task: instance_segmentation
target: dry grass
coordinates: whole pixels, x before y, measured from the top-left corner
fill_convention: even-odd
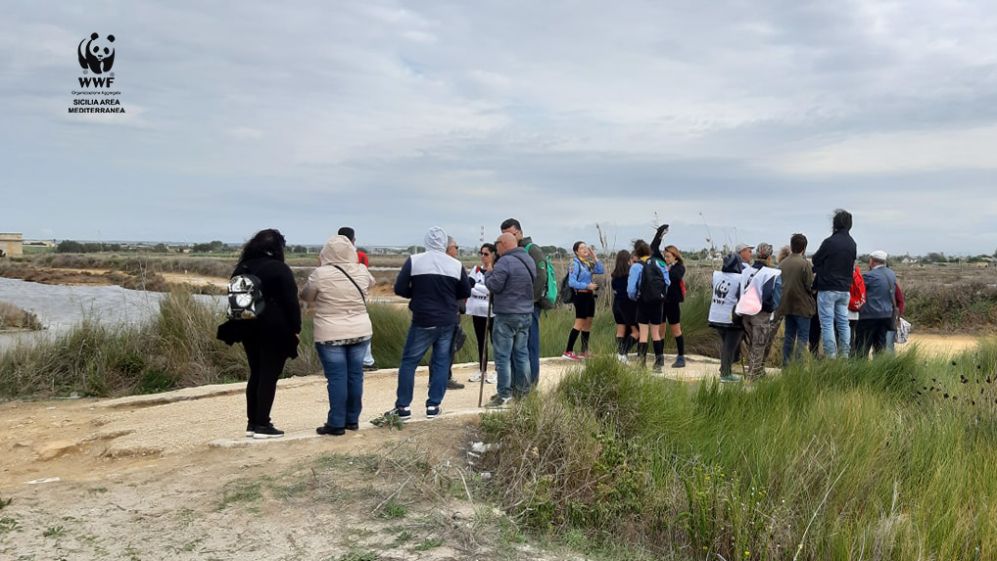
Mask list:
[[[35,314],[23,310],[11,304],[0,301],[0,331],[11,330],[42,330],[44,327]]]

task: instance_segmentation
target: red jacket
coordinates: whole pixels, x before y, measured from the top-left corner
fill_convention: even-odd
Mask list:
[[[853,271],[852,282],[850,290],[850,299],[848,307],[849,311],[858,312],[863,307],[866,302],[866,288],[860,268],[856,265]]]
[[[358,260],[359,263],[364,265],[364,266],[369,268],[369,261],[368,257],[365,252],[361,250],[357,250]]]

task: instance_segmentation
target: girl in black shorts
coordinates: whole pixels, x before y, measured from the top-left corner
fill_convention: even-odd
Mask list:
[[[584,242],[578,241],[572,246],[575,256],[570,267],[568,277],[568,284],[575,292],[574,299],[575,313],[576,317],[573,328],[570,332],[563,357],[576,360],[588,357],[589,338],[595,311],[595,301],[598,285],[595,281],[594,276],[606,273],[603,266],[594,253]],[[577,356],[572,349],[580,333],[581,337],[581,354]]]
[[[670,245],[665,248],[663,257],[667,265],[670,282],[666,295],[664,307],[664,319],[670,327],[672,335],[675,339],[677,348],[677,356],[675,361],[672,365],[673,369],[685,367],[684,349],[684,340],[681,327],[681,304],[684,300],[685,292],[684,276],[686,271],[681,253],[676,246]]]
[[[617,253],[611,282],[613,293],[613,312],[616,325],[617,355],[620,362],[626,362],[629,349],[638,339],[638,332],[636,324],[636,303],[629,298],[627,292],[627,285],[630,268],[633,262],[630,252],[626,250],[622,250]]]

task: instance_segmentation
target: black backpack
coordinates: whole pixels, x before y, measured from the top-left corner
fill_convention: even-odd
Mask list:
[[[656,262],[654,258],[649,258],[643,265],[639,295],[639,301],[643,303],[656,304],[664,302],[666,294],[667,287],[664,274]]]
[[[265,303],[262,293],[262,282],[257,276],[250,274],[236,274],[230,280],[228,287],[227,310],[227,318],[235,320],[249,320],[257,318],[264,311]]]
[[[560,301],[565,304],[569,304],[573,303],[575,295],[575,290],[569,284],[569,278],[570,272],[565,274],[561,282],[560,297]]]

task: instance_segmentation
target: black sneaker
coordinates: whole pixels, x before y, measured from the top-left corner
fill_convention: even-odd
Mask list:
[[[279,430],[271,424],[266,426],[256,426],[254,429],[253,439],[266,439],[279,438],[284,436],[284,431]]]
[[[255,426],[251,424],[247,424],[246,433],[246,437],[250,438],[254,436],[255,432]]]
[[[354,431],[358,431],[359,429],[359,424],[348,424],[345,426],[346,430]]]
[[[392,416],[397,417],[403,422],[408,422],[411,418],[411,407],[396,407],[391,410],[385,412],[383,416],[387,418]]]
[[[325,435],[340,436],[345,434],[346,428],[334,428],[327,425],[323,425],[316,428],[316,433],[320,435]]]
[[[465,385],[451,378],[447,383],[447,389],[452,390],[457,390],[464,389]]]
[[[654,372],[662,372],[664,367],[664,355],[656,355],[653,367]]]
[[[426,417],[429,419],[434,419],[440,416],[442,413],[440,406],[427,406],[426,411]],[[460,386],[463,387],[463,385]]]

